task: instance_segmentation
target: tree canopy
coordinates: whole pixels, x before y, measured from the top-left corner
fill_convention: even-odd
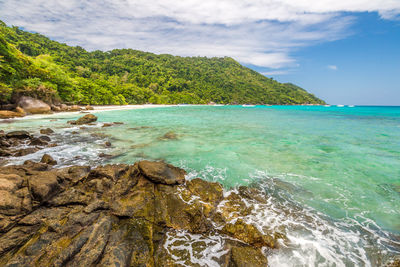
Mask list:
[[[131,49],[117,49],[105,52],[97,51],[89,52],[78,46],[74,47],[54,41],[42,35],[21,30],[17,27],[9,27],[0,21],[0,102],[6,103],[11,100],[13,95],[30,95],[49,101],[60,101],[79,104],[141,104],[145,103],[166,104],[186,103],[191,104],[202,104],[210,102],[230,104],[324,104],[324,102],[298,86],[280,83],[240,64],[232,58],[182,57],[165,54],[158,55]]]

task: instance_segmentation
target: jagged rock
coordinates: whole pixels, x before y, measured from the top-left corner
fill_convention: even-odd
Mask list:
[[[57,163],[57,161],[53,159],[50,155],[46,154],[45,153],[42,157],[40,162],[43,163],[50,165],[56,165]]]
[[[181,184],[185,182],[185,177],[186,173],[184,170],[163,162],[152,162],[144,160],[139,162],[138,165],[139,168],[146,177],[156,183],[160,183],[170,185],[177,184]]]
[[[42,101],[31,97],[23,96],[18,100],[18,106],[22,108],[25,112],[33,114],[40,114],[49,113],[51,112],[51,108],[49,105]]]
[[[101,166],[92,169],[87,166],[77,166],[60,169],[52,169],[47,164],[28,161],[24,165],[0,167],[0,266],[177,266],[176,250],[170,250],[167,240],[172,232],[183,232],[213,236],[218,235],[225,240],[226,251],[218,261],[224,266],[266,266],[267,262],[265,256],[261,253],[260,246],[264,246],[267,238],[250,225],[243,223],[237,223],[224,228],[214,228],[212,222],[218,211],[218,205],[228,200],[223,196],[221,184],[211,183],[198,179],[188,181],[186,185],[174,183],[170,185],[159,182],[161,176],[168,176],[168,181],[175,180],[184,181],[184,171],[171,165],[160,162],[140,162],[133,165],[118,164]],[[196,253],[202,253],[205,247],[197,241]],[[198,266],[187,258],[185,262],[186,266]],[[242,241],[233,241],[225,235]]]
[[[47,129],[40,129],[40,133],[45,135],[49,135],[55,132],[50,128],[45,128]]]
[[[228,223],[223,227],[222,232],[229,236],[231,236],[246,243],[256,247],[260,247],[267,246],[271,248],[275,248],[277,244],[276,245],[276,240],[272,237],[268,235],[263,235],[255,226],[245,223],[242,219],[237,219],[235,223]]]
[[[268,266],[268,262],[266,257],[262,253],[259,249],[256,249],[252,247],[232,247],[230,251],[230,259],[228,267],[245,267]]]
[[[97,117],[95,115],[91,114],[88,114],[84,116],[75,121],[68,121],[68,123],[75,125],[80,125],[93,123],[93,122],[97,121]]]
[[[29,178],[29,185],[31,193],[34,199],[40,202],[44,202],[57,193],[61,191],[61,187],[59,179],[59,177],[57,177],[56,173],[52,172],[47,172],[43,173],[37,173]]]
[[[31,138],[31,135],[26,131],[11,131],[13,132],[8,132],[6,135],[7,138],[25,139]]]

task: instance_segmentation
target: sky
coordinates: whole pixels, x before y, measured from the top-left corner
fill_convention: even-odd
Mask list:
[[[157,53],[166,53],[183,56],[230,56],[244,65],[281,82],[290,82],[300,86],[331,104],[382,105],[400,105],[400,0],[205,0],[67,0],[0,0],[0,17],[6,24],[18,26],[28,31],[41,33],[55,40],[72,45],[79,45],[90,51],[98,49],[103,51],[118,48],[130,48]]]

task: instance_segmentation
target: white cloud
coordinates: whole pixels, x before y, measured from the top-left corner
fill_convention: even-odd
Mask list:
[[[168,53],[185,56],[230,56],[243,63],[277,69],[297,66],[296,59],[290,54],[297,49],[317,43],[341,39],[349,34],[348,30],[354,19],[348,12],[378,12],[383,19],[392,19],[400,14],[400,0],[318,0],[187,0],[183,1],[169,0],[100,0],[94,1],[72,0],[0,0],[0,18],[9,24],[21,26],[30,31],[38,32],[72,45],[79,45],[91,50],[97,49],[108,50],[115,48],[131,48],[158,53]]]
[[[335,65],[329,65],[326,67],[330,70],[334,70],[334,71],[338,70],[338,67]]]

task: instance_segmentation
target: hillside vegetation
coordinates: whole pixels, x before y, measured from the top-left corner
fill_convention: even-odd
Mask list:
[[[257,104],[324,104],[324,102],[301,88],[291,84],[283,84],[243,66],[231,58],[181,57],[164,54],[160,55],[129,49],[117,49],[105,52],[99,51],[89,52],[80,47],[73,47],[51,40],[45,36],[24,31],[16,27],[8,27],[0,20],[0,103],[6,103],[20,95],[27,95],[39,98],[49,102],[59,101],[80,104],[133,104],[154,103],[158,104],[177,103],[207,103],[211,101],[218,103]]]

